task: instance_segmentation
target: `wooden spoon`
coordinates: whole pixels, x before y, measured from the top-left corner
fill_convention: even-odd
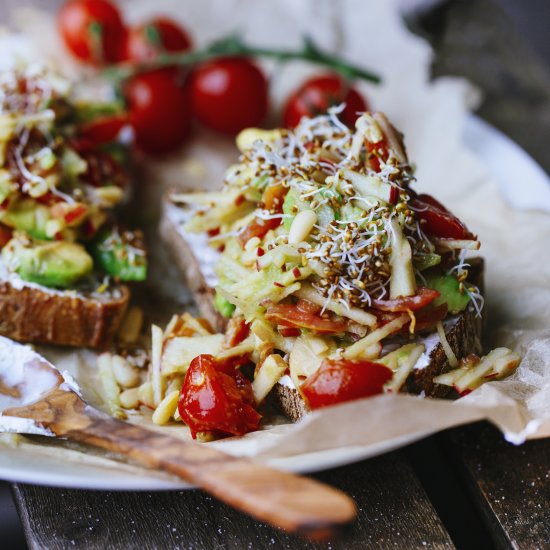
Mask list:
[[[53,435],[85,443],[127,456],[140,464],[170,473],[194,484],[234,507],[274,526],[318,540],[327,539],[338,529],[356,518],[356,508],[352,499],[341,492],[311,479],[273,469],[248,459],[229,455],[206,445],[188,442],[117,420],[87,404],[76,392],[53,365],[30,348],[0,337],[0,390],[9,406],[3,410],[1,419],[7,416],[31,420],[34,424],[51,431]]]

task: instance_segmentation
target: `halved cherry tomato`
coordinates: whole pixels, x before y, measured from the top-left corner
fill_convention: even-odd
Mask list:
[[[145,152],[151,154],[158,154],[170,152],[182,145],[189,135],[191,128],[191,109],[188,88],[182,71],[175,67],[167,67],[138,74],[126,83],[124,93],[129,109],[129,119],[135,133],[136,145]]]
[[[331,334],[343,332],[347,329],[348,323],[345,319],[334,320],[320,315],[320,308],[304,300],[299,300],[297,304],[272,304],[267,307],[265,318],[269,321],[284,327],[288,327],[308,329],[321,334]]]
[[[256,218],[250,222],[238,236],[238,240],[243,248],[250,238],[256,237],[262,239],[270,230],[275,229],[282,223],[282,217],[275,218],[265,219]]]
[[[350,87],[339,75],[329,74],[312,78],[303,83],[288,99],[283,110],[283,123],[285,127],[295,128],[303,117],[314,117],[327,111],[329,107],[345,103],[345,108],[339,117],[348,127],[353,127],[358,116],[357,114],[369,110],[366,101],[354,87]]]
[[[416,322],[415,325],[415,332],[417,333],[421,331],[433,330],[436,324],[446,318],[448,311],[448,305],[445,303],[435,307],[429,306],[416,312],[415,313]],[[404,329],[408,330],[409,324]]]
[[[121,131],[128,123],[128,118],[125,113],[120,115],[107,117],[98,119],[82,126],[78,131],[78,135],[73,141],[75,148],[80,151],[92,149],[104,144],[116,141]]]
[[[474,236],[461,221],[431,196],[426,194],[421,194],[412,198],[409,203],[414,209],[418,218],[423,221],[422,228],[426,234],[441,238],[464,239],[472,239]]]
[[[263,73],[250,59],[239,57],[231,58],[227,57],[213,60],[200,65],[193,71],[190,82],[193,111],[199,121],[209,128],[228,134],[235,134],[244,128],[261,125],[268,111],[268,83]]]
[[[74,56],[83,61],[97,65],[118,62],[122,57],[126,31],[119,11],[114,4],[106,0],[69,0],[61,8],[58,14],[58,27],[65,44]]]
[[[178,402],[178,409],[183,421],[189,426],[193,439],[198,432],[214,432],[221,435],[242,435],[258,428],[261,417],[254,408],[254,400],[250,383],[239,370],[235,368],[234,363],[225,363],[217,360],[211,355],[199,355],[191,363],[186,375],[180,394]]]
[[[384,384],[392,378],[393,374],[389,368],[381,364],[363,360],[325,359],[318,370],[314,374],[307,378],[300,388],[310,407],[314,409],[349,401],[363,398],[382,393]]]
[[[152,60],[160,54],[168,52],[183,52],[191,49],[192,43],[190,38],[186,31],[171,19],[164,17],[157,17],[137,27],[130,29],[127,37],[125,51],[125,59],[139,62]]]
[[[13,230],[10,228],[2,224],[0,224],[0,248],[4,247],[11,239],[12,238]]]
[[[382,311],[391,312],[403,312],[409,310],[414,311],[424,307],[437,298],[441,294],[436,290],[423,287],[419,287],[416,294],[414,296],[406,297],[399,297],[395,299],[384,300],[378,299],[374,299],[371,306]]]

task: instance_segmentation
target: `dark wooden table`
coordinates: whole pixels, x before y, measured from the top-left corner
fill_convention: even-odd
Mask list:
[[[394,453],[314,476],[346,491],[355,498],[359,508],[359,520],[343,537],[326,546],[313,545],[254,521],[197,491],[152,493],[102,492],[57,489],[15,484],[13,490],[29,547],[34,549],[101,548],[328,548],[550,548],[550,441],[536,441],[517,447],[507,444],[495,429],[485,423],[448,431]],[[547,67],[527,45],[501,9],[490,0],[460,0],[446,4],[413,23],[414,29],[431,40],[437,52],[433,74],[454,74],[466,76],[483,88],[487,99],[479,114],[517,141],[550,172],[550,156],[547,152],[550,115],[550,79]]]

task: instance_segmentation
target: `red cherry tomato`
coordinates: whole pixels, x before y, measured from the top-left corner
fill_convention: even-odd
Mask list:
[[[330,74],[312,78],[303,83],[288,99],[283,110],[283,123],[285,127],[295,128],[303,117],[313,117],[326,112],[328,108],[345,102],[346,106],[339,118],[349,127],[353,127],[358,117],[357,113],[368,111],[368,106],[365,100],[354,87],[350,87],[340,76]]]
[[[391,370],[384,365],[364,360],[349,360],[341,359],[333,360],[325,359],[318,370],[314,374],[307,378],[300,388],[310,407],[314,409],[349,401],[363,398],[382,393],[384,384],[392,378],[393,374]]]
[[[151,60],[155,58],[160,54],[170,52],[183,52],[192,48],[192,44],[191,39],[185,31],[173,21],[164,17],[157,17],[146,23],[137,27],[131,29],[128,33],[125,48],[125,59],[138,62]]]
[[[257,429],[261,417],[254,408],[254,400],[250,383],[231,361],[226,363],[216,360],[212,355],[201,355],[192,360],[186,375],[180,394],[178,402],[178,409],[183,420],[189,427],[194,439],[198,432],[208,431],[223,435],[241,435]]]
[[[297,304],[272,304],[268,306],[265,316],[266,320],[283,327],[306,329],[322,334],[331,334],[343,332],[347,329],[349,323],[345,320],[334,320],[320,315],[321,308],[304,300],[299,300]]]
[[[120,13],[114,4],[106,0],[70,0],[63,5],[58,14],[58,27],[65,44],[74,56],[82,61],[97,65],[113,63],[121,60],[126,32]]]
[[[270,230],[275,229],[282,223],[282,218],[278,218],[264,219],[256,218],[250,222],[238,236],[238,240],[243,248],[250,238],[256,237],[262,239]]]
[[[422,229],[426,234],[441,238],[462,239],[472,239],[474,236],[461,221],[430,195],[422,194],[413,198],[409,203],[415,211],[418,218],[423,222]]]
[[[207,62],[196,68],[191,79],[191,89],[193,108],[198,120],[208,127],[223,133],[234,134],[247,127],[260,125],[266,116],[268,108],[268,83],[263,73],[250,59],[240,58],[222,58]]]
[[[124,91],[129,111],[129,120],[134,130],[136,145],[145,152],[151,154],[167,153],[174,150],[184,143],[191,130],[191,113],[188,89],[183,75],[177,67],[166,67],[137,75],[127,82]]]
[[[436,290],[423,287],[419,287],[416,294],[414,296],[406,297],[399,297],[395,299],[386,300],[374,299],[372,302],[372,307],[388,312],[403,312],[409,310],[415,311],[424,307],[437,298],[441,294]]]
[[[128,118],[125,113],[120,115],[107,117],[98,119],[84,125],[79,129],[77,137],[73,141],[73,145],[77,150],[81,151],[93,149],[101,145],[111,142],[116,141],[121,131],[128,123]]]
[[[421,331],[433,330],[438,322],[442,321],[446,318],[448,311],[448,305],[446,303],[433,307],[431,305],[415,312],[416,323],[415,321],[415,332],[417,333]],[[408,332],[410,325],[406,325],[402,330],[404,332]]]

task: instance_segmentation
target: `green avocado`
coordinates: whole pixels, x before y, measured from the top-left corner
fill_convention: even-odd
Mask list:
[[[146,279],[147,275],[147,260],[144,249],[141,244],[137,242],[134,233],[111,228],[111,229],[101,232],[96,240],[90,244],[90,250],[98,266],[109,275],[117,278],[122,281],[142,281]]]
[[[48,239],[46,232],[46,224],[51,218],[49,208],[44,205],[38,203],[32,199],[24,199],[15,202],[5,211],[0,215],[0,221],[6,225],[20,231],[25,231],[32,237],[38,239]]]
[[[63,241],[48,242],[40,241],[33,241],[15,237],[2,249],[2,257],[7,267],[19,274],[22,279],[49,287],[60,288],[68,288],[74,285],[77,281],[90,273],[93,268],[93,260],[82,246],[75,243]]]
[[[436,306],[447,303],[450,313],[457,313],[464,310],[470,301],[470,298],[468,294],[460,292],[460,284],[453,275],[431,275],[426,278],[428,288],[436,290],[440,292],[440,296],[432,304]]]
[[[230,318],[237,307],[233,304],[232,304],[224,297],[216,291],[214,301],[214,305],[216,309],[223,317]]]

